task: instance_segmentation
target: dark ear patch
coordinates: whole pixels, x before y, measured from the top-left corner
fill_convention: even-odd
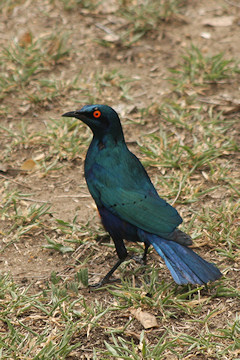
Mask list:
[[[95,118],[96,120],[100,120],[99,121],[102,125],[103,127],[107,129],[109,125],[109,120],[103,115],[102,114],[99,118]]]
[[[92,113],[92,116],[96,121],[97,119],[98,123],[102,125],[102,127],[107,128],[109,126],[109,122],[107,118],[98,107],[95,107]]]

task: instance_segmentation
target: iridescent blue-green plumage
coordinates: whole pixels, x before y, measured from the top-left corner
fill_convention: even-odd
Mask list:
[[[107,274],[102,283],[106,282],[112,273],[127,256],[127,252],[123,240],[144,242],[146,249],[144,256],[145,260],[148,246],[153,245],[155,249],[164,260],[170,271],[175,281],[179,284],[191,283],[196,284],[203,284],[217,279],[222,275],[215,265],[209,263],[196,254],[188,247],[192,242],[190,237],[177,228],[182,222],[181,218],[176,209],[159,197],[146,171],[136,156],[127,149],[118,115],[113,109],[105,105],[86,105],[80,110],[69,112],[63,115],[75,117],[81,120],[90,127],[93,133],[93,139],[87,153],[85,164],[85,176],[89,190],[98,208],[104,226],[114,241],[119,260],[111,271]]]

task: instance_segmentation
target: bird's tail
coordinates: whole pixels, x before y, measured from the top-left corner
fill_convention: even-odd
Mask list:
[[[156,235],[148,233],[140,229],[138,234],[142,241],[152,245],[165,262],[174,280],[178,284],[200,284],[200,285],[208,283],[210,281],[215,281],[223,275],[220,271],[215,265],[208,262],[195,253],[193,250],[176,242],[169,240],[164,239]]]

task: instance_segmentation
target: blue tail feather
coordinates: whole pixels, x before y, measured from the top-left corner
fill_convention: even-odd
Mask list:
[[[138,234],[142,241],[152,244],[155,249],[165,262],[174,280],[178,284],[185,284],[189,283],[202,285],[207,283],[207,282],[216,280],[222,276],[221,272],[219,270],[215,265],[208,262],[195,253],[193,250],[187,247],[173,241],[164,239],[156,235],[148,233],[142,230],[138,230]]]

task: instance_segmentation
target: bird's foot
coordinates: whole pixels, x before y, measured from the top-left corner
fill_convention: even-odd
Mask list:
[[[147,263],[146,258],[141,256],[137,256],[135,255],[130,258],[132,259],[136,262],[142,265],[146,265]]]
[[[119,279],[107,279],[105,280],[103,279],[99,282],[94,284],[90,284],[88,287],[91,289],[97,289],[107,284],[116,283],[114,282],[118,282],[121,280]]]

